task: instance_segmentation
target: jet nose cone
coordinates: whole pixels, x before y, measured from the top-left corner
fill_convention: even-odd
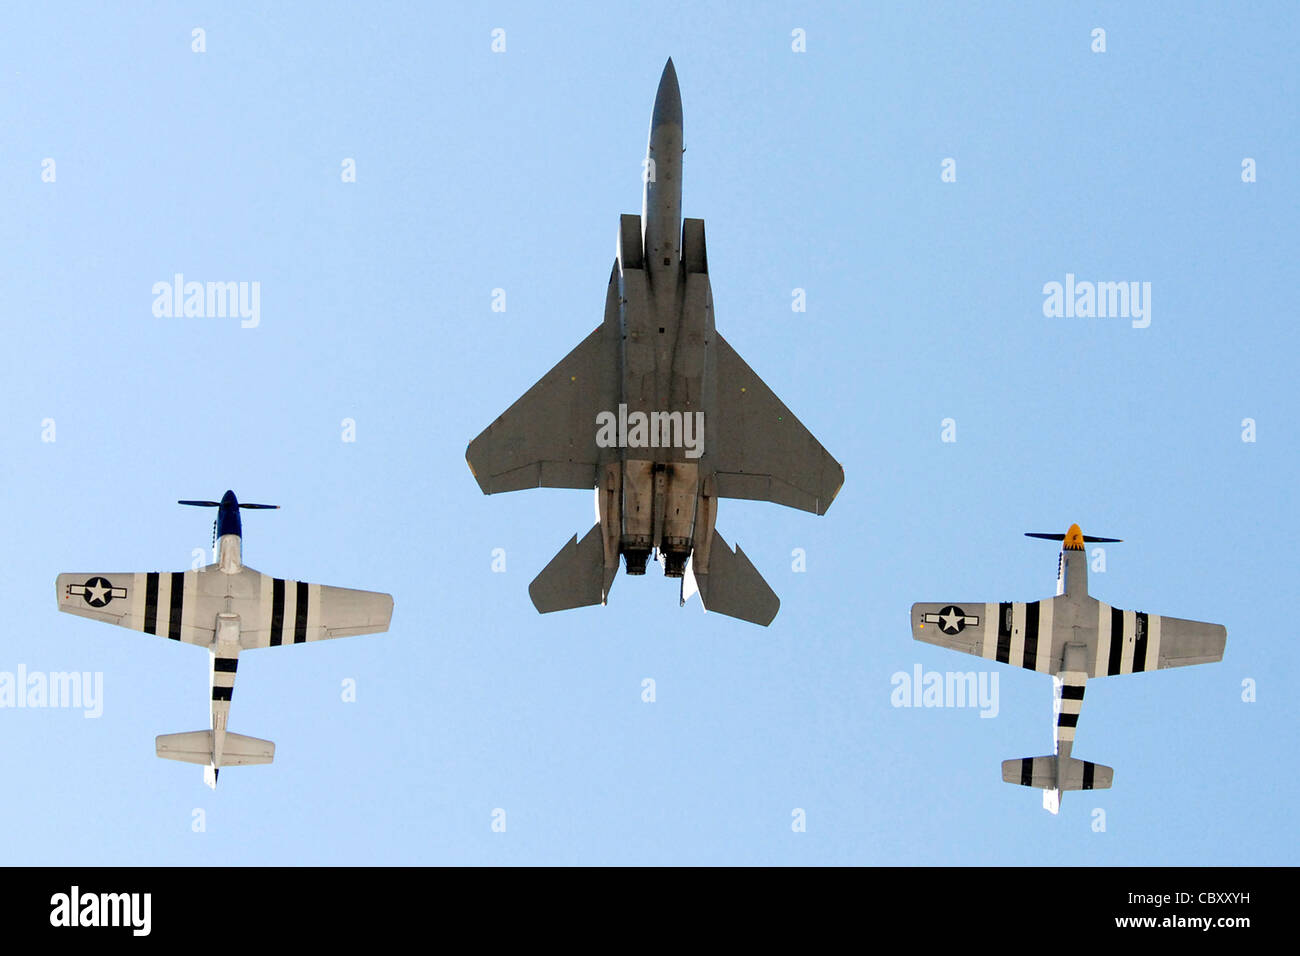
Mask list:
[[[662,74],[656,97],[652,121],[652,126],[671,124],[682,126],[682,112],[680,92],[676,72],[670,57]]]

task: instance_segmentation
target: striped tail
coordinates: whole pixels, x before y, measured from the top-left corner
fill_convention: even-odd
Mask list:
[[[1051,812],[1058,813],[1060,794],[1067,791],[1080,790],[1109,789],[1112,785],[1114,768],[1066,756],[1051,755],[1045,756],[1009,759],[1002,763],[1002,778],[1006,782],[1044,790],[1044,806]]]
[[[1047,756],[1018,758],[1002,761],[1002,775],[1005,782],[1041,789],[1059,789],[1063,791],[1105,789],[1111,788],[1114,768],[1074,758],[1062,758]]]
[[[1113,777],[1113,768],[1073,758],[1071,754],[1088,676],[1087,669],[1086,646],[1079,644],[1067,644],[1064,650],[1062,668],[1054,677],[1054,713],[1053,734],[1055,754],[1048,756],[1019,758],[1004,761],[1002,765],[1003,781],[1044,790],[1043,807],[1054,814],[1059,812],[1061,794],[1067,791],[1111,788]]]

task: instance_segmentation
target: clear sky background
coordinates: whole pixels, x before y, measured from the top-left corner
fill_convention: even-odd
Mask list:
[[[1293,4],[675,5],[576,3],[544,8],[421,4],[13,6],[0,33],[0,264],[7,619],[0,670],[103,672],[103,711],[1,709],[3,864],[1030,864],[1296,864],[1296,401],[1297,9]],[[677,603],[676,581],[618,577],[608,606],[539,617],[526,586],[562,544],[594,520],[591,494],[547,489],[483,497],[463,461],[466,443],[600,322],[619,214],[641,211],[640,171],[656,83],[670,54],[680,75],[685,121],[684,215],[705,219],[718,328],[845,467],[846,484],[826,517],[750,502],[722,502],[718,530],[743,547],[783,601],[767,630]],[[274,765],[228,770],[211,793],[197,767],[156,759],[153,736],[208,727],[208,662],[202,650],[56,613],[52,582],[59,571],[184,570],[210,541],[212,513],[177,507],[176,498],[218,498],[225,489],[284,510],[245,514],[245,560],[274,575],[391,592],[397,604],[389,634],[254,652],[242,658],[230,729],[277,741]],[[1223,663],[1090,682],[1074,753],[1115,767],[1114,790],[1066,794],[1059,818],[1042,811],[1039,793],[1001,782],[1001,760],[1051,752],[1051,680],[912,641],[907,612],[913,600],[1033,600],[1054,593],[1055,548],[1021,536],[1077,523],[1088,533],[1121,537],[1091,589],[1110,604],[1227,625]],[[193,280],[260,282],[262,320],[154,317],[152,285],[180,273]],[[1151,321],[1043,317],[1043,284],[1079,279],[1151,282]],[[999,712],[892,707],[891,674],[996,670]],[[206,53],[191,52],[192,28],[206,29]],[[1242,183],[1243,158],[1257,161],[1258,182]]]

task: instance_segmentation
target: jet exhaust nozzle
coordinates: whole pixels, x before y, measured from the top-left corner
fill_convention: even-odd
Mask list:
[[[630,575],[642,575],[646,573],[647,565],[650,554],[650,549],[630,548],[625,548],[622,553],[625,560],[626,573]]]

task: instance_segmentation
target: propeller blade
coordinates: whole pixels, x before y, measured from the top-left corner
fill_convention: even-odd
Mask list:
[[[220,502],[198,500],[178,500],[178,504],[185,505],[203,507],[220,507]]]
[[[1025,533],[1025,536],[1033,538],[1056,541],[1063,541],[1066,536],[1062,533]],[[1122,539],[1084,535],[1083,540],[1089,543],[1119,543],[1123,541]]]
[[[279,509],[281,506],[276,505],[249,503],[240,503],[239,507],[249,509]]]
[[[1084,541],[1091,543],[1097,542],[1108,543],[1115,543],[1122,542],[1123,539],[1118,539],[1106,537],[1099,537],[1084,535]]]

